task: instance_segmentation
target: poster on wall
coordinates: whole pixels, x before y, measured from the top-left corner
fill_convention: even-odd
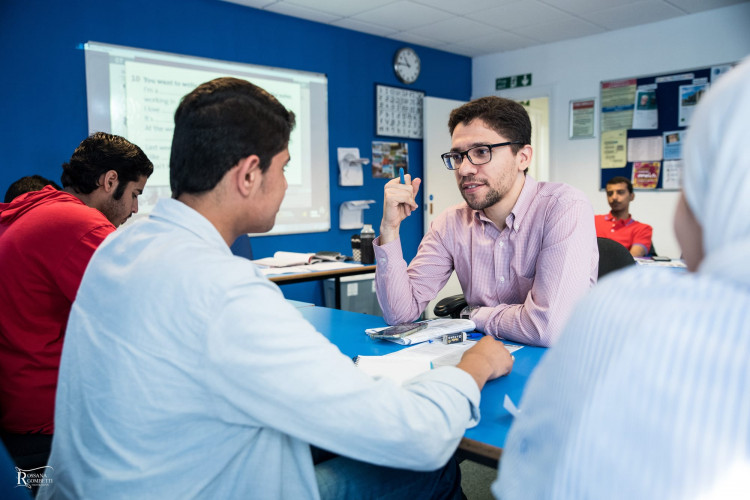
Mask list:
[[[636,79],[621,80],[608,82],[603,82],[601,89],[601,130],[606,131],[613,130],[628,129],[632,126],[633,118],[634,104],[636,92]]]
[[[655,189],[657,185],[659,177],[661,162],[655,161],[657,162],[636,162],[633,166],[633,173],[631,181],[634,189]]]

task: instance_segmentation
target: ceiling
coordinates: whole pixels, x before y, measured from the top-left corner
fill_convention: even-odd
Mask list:
[[[748,0],[223,0],[234,3],[322,23],[468,56],[502,52],[596,34],[659,21],[740,3]]]

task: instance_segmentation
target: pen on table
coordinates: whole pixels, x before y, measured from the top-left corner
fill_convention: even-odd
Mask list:
[[[404,170],[403,167],[399,167],[400,183],[401,184],[405,184]]]

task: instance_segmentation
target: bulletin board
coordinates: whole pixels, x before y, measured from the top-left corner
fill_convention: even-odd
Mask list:
[[[599,103],[601,188],[605,189],[607,183],[612,177],[621,176],[631,179],[634,189],[645,190],[679,190],[681,185],[683,165],[682,147],[684,143],[685,133],[696,104],[709,88],[718,78],[732,67],[734,62],[664,74],[605,81],[601,82]]]

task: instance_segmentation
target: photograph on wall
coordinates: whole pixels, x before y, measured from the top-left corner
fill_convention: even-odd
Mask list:
[[[633,166],[632,178],[631,181],[634,189],[655,189],[658,183],[661,164],[661,162],[635,162]]]
[[[399,175],[399,168],[403,168],[406,175],[408,172],[408,144],[401,142],[394,142],[372,141],[372,178],[393,178]]]
[[[683,85],[679,87],[679,119],[678,126],[687,126],[689,122],[696,105],[708,89],[708,83],[701,83],[703,84]]]
[[[685,131],[679,130],[674,131],[667,131],[663,133],[663,160],[674,160],[682,158],[682,144]]]

